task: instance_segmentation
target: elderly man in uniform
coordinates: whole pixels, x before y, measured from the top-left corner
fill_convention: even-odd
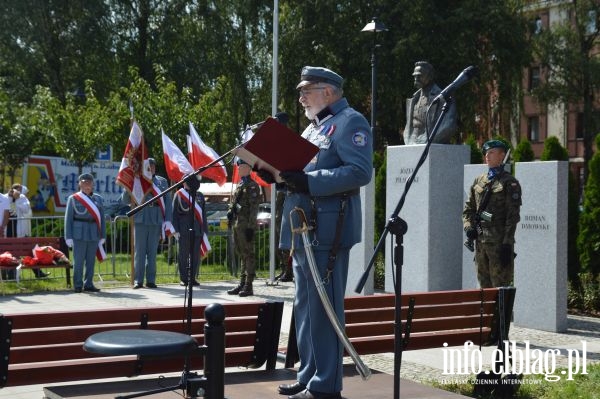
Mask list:
[[[427,143],[428,135],[432,130],[445,102],[443,98],[433,104],[432,103],[441,92],[441,88],[434,83],[434,77],[435,71],[432,65],[425,61],[415,62],[415,66],[413,74],[415,87],[420,89],[414,93],[412,98],[408,100],[406,125],[403,134],[405,144],[423,144]],[[448,144],[453,135],[456,130],[457,118],[456,104],[452,102],[440,125],[432,143]]]
[[[156,260],[158,247],[161,236],[161,231],[166,222],[171,222],[172,210],[172,200],[170,194],[163,196],[164,202],[164,210],[158,201],[149,204],[134,215],[134,241],[135,245],[134,262],[134,289],[143,288],[144,278],[146,279],[146,287],[151,288],[157,288],[156,281]],[[147,158],[152,176],[152,182],[161,192],[165,190],[169,187],[167,180],[160,176],[156,175],[156,160],[153,158]],[[121,202],[128,205],[131,201],[130,194],[126,191],[122,195]],[[142,203],[146,202],[154,196],[151,191],[143,198]]]
[[[238,286],[226,292],[230,295],[237,295],[241,297],[253,296],[253,281],[255,278],[256,262],[255,253],[255,235],[259,205],[262,199],[262,195],[260,187],[250,176],[252,170],[250,165],[238,158],[237,164],[238,164],[240,180],[233,195],[232,200],[227,215],[229,222],[233,224],[233,233],[235,249],[236,253],[241,260],[240,282]]]
[[[279,393],[293,399],[341,399],[343,368],[343,347],[328,317],[317,292],[300,236],[292,236],[290,211],[297,207],[301,208],[312,225],[310,233],[313,244],[312,250],[329,299],[340,323],[344,326],[344,298],[347,280],[350,248],[361,240],[361,212],[360,187],[370,183],[372,172],[372,136],[369,124],[363,115],[351,108],[343,94],[343,77],[326,68],[307,66],[301,70],[301,80],[297,87],[299,91],[299,100],[310,123],[301,135],[320,149],[317,154],[302,171],[283,171],[280,175],[287,187],[281,231],[280,247],[286,249],[297,248],[293,253],[293,269],[296,286],[296,295],[294,303],[294,314],[300,361],[296,383],[279,385]],[[265,172],[261,170],[260,176],[266,176]]]
[[[506,144],[498,140],[490,140],[483,144],[482,151],[489,170],[476,178],[470,190],[468,199],[465,204],[462,216],[464,229],[469,240],[476,240],[475,253],[475,260],[479,284],[481,288],[508,286],[512,283],[514,271],[514,247],[516,226],[520,219],[521,193],[521,187],[516,178],[509,173],[505,171],[503,161],[508,150]]]
[[[93,176],[87,172],[78,177],[80,191],[70,196],[67,201],[64,220],[65,240],[67,245],[73,249],[73,283],[74,291],[79,293],[83,291],[96,292],[101,291],[93,285],[94,272],[96,253],[105,242],[106,234],[103,203],[103,199],[99,194],[93,193],[94,185]]]

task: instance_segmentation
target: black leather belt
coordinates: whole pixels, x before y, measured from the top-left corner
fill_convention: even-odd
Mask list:
[[[95,220],[91,219],[83,218],[77,218],[75,217],[74,219],[75,221],[91,223],[95,223]]]
[[[333,194],[332,195],[324,196],[315,196],[312,198],[324,198],[342,196],[346,196],[346,197],[360,194],[360,188],[356,188],[356,189],[351,190]],[[294,192],[288,190],[286,194],[294,194]]]

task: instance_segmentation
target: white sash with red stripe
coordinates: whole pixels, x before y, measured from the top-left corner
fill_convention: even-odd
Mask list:
[[[73,194],[73,198],[79,202],[86,208],[88,212],[93,218],[97,226],[99,233],[100,237],[102,237],[102,230],[101,232],[102,225],[101,218],[101,214],[96,204],[92,201],[90,197],[86,195],[81,192],[76,192],[78,193]],[[106,259],[107,256],[102,244],[99,241],[98,247],[96,253],[96,258],[101,262]]]
[[[211,249],[208,237],[205,231],[203,235],[200,245],[200,251],[201,257],[204,257]],[[182,201],[189,207],[191,205],[191,201],[189,193],[183,188],[182,188],[177,191],[177,194]],[[204,223],[203,225],[202,210],[198,203],[194,203],[194,215],[196,219],[203,230]]]
[[[168,237],[174,234],[175,230],[171,222],[166,221],[166,210],[165,205],[164,196],[157,200],[159,206],[163,217],[163,222],[161,230],[161,237],[163,240]],[[152,188],[152,192],[153,196],[159,195],[162,191],[153,183]]]

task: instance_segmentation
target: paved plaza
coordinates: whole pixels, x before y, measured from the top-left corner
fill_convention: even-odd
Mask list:
[[[0,313],[4,314],[34,312],[44,312],[138,307],[164,305],[174,306],[179,305],[186,306],[184,287],[175,284],[161,286],[157,289],[142,289],[134,290],[129,287],[106,288],[98,293],[75,293],[70,291],[45,292],[29,294],[0,296]],[[580,363],[584,358],[587,363],[600,362],[600,319],[570,315],[568,319],[568,330],[564,333],[554,333],[511,326],[509,339],[515,342],[517,351],[524,352],[537,350],[538,354],[558,353],[554,357],[557,367],[568,367],[571,354],[571,366],[577,359]],[[228,295],[225,292],[237,283],[233,281],[202,283],[200,287],[193,287],[193,303],[207,304],[217,302],[221,303],[254,300],[283,300],[285,304],[282,326],[281,343],[286,341],[289,329],[294,291],[293,283],[268,284],[263,279],[255,284],[255,297],[242,298]],[[449,348],[436,348],[423,350],[407,351],[402,354],[401,377],[418,382],[436,381],[440,383],[456,382],[467,377],[449,369],[450,365],[447,360]],[[0,399],[30,399],[43,397],[43,384],[30,386],[12,387],[0,389]],[[363,360],[371,369],[393,375],[394,365],[394,353],[364,356]],[[483,347],[482,354],[484,367],[490,368],[493,347]],[[465,351],[462,347],[452,349]],[[102,288],[102,283],[97,285]]]

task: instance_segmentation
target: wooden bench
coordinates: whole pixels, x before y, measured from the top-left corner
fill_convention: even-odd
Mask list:
[[[0,387],[63,382],[68,381],[178,372],[183,371],[184,361],[182,356],[150,358],[133,355],[115,356],[101,356],[84,351],[83,345],[87,338],[102,331],[137,328],[185,333],[187,329],[186,309],[180,307],[163,306],[150,307],[64,312],[53,312],[0,315]],[[239,367],[258,368],[265,364],[267,369],[275,369],[283,309],[283,302],[240,302],[223,304],[225,312],[225,367]],[[191,334],[201,346],[204,341],[204,310],[207,305],[195,305],[192,310]],[[204,368],[202,355],[194,353],[189,358],[190,371]]]
[[[6,238],[0,238],[0,253],[9,252],[15,257],[19,258],[25,256],[33,256],[33,250],[36,245],[43,246],[50,246],[64,253],[67,258],[69,257],[69,249],[62,237],[8,237]],[[39,269],[50,268],[65,268],[66,280],[67,287],[71,287],[70,271],[72,267],[70,264],[42,265],[28,266],[30,265],[21,264],[13,267],[0,266],[4,270],[15,270],[17,283],[19,281],[20,275],[20,271],[24,269],[41,268]]]
[[[446,342],[449,346],[463,345],[467,341],[471,341],[476,345],[494,345],[498,342],[501,315],[500,309],[504,310],[505,329],[503,337],[508,337],[509,330],[516,289],[512,287],[482,289],[407,293],[401,295],[401,318],[405,336],[410,302],[414,301],[408,339],[404,339],[403,350],[413,350],[431,348],[442,348]],[[380,353],[394,352],[395,330],[395,294],[346,297],[345,302],[345,311],[346,333],[358,354],[362,355]],[[293,319],[285,355],[285,367],[293,367],[298,358]],[[504,303],[500,307],[501,297]]]

